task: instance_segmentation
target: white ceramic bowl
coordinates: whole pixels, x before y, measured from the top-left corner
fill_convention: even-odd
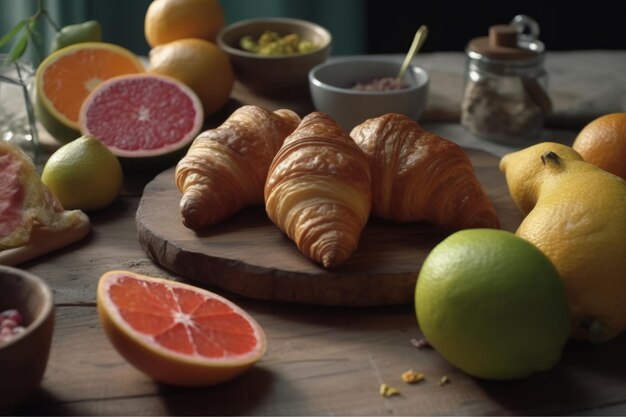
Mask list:
[[[326,113],[332,117],[348,132],[355,126],[370,118],[389,113],[401,113],[417,121],[426,107],[429,87],[429,78],[427,72],[421,68],[413,65],[409,66],[402,80],[409,87],[385,91],[370,91],[356,90],[352,88],[357,82],[366,82],[371,79],[391,77],[397,77],[402,61],[397,58],[380,56],[353,56],[332,59],[313,68],[309,73],[309,86],[312,100],[316,110]]]
[[[332,36],[325,28],[315,23],[303,20],[291,18],[258,18],[245,20],[228,25],[219,33],[216,41],[219,47],[229,55],[237,80],[256,93],[267,96],[281,96],[307,93],[307,76],[311,68],[325,61],[330,53],[332,44]],[[248,35],[257,40],[267,30],[275,31],[282,36],[295,33],[302,39],[318,44],[318,48],[311,52],[276,56],[266,56],[248,52],[240,48],[239,43],[242,37]]]
[[[45,372],[52,340],[54,321],[54,312],[52,292],[45,281],[30,273],[16,268],[0,265],[0,312],[11,309],[16,309],[23,318],[24,331],[14,336],[8,341],[0,343],[0,414],[6,413],[27,399],[33,391],[37,389]]]

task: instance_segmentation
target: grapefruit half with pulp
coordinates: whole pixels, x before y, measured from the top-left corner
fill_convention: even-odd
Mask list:
[[[100,84],[85,100],[81,108],[79,118],[80,129],[83,134],[97,136],[127,167],[130,159],[131,164],[152,157],[180,155],[200,132],[204,121],[204,115],[202,105],[197,95],[186,85],[172,77],[156,74],[141,73],[114,77]]]
[[[106,334],[114,346],[126,360],[138,369],[158,381],[180,386],[199,386],[216,384],[238,376],[259,360],[266,351],[266,338],[260,325],[241,308],[221,296],[193,286],[178,282],[145,276],[126,271],[111,271],[102,275],[99,281],[97,293],[97,303],[100,319]]]
[[[104,80],[123,74],[144,72],[145,68],[140,59],[130,51],[117,45],[103,42],[85,42],[68,46],[52,53],[38,66],[35,77],[36,91],[35,109],[38,119],[53,137],[62,142],[68,142],[80,136],[78,121],[79,111],[84,100],[93,89]]]

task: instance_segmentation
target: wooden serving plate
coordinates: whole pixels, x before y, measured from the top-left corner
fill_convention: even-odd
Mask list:
[[[136,214],[137,233],[141,246],[156,263],[186,278],[251,298],[321,305],[370,306],[412,303],[417,276],[425,257],[434,246],[449,234],[430,225],[419,222],[404,224],[372,219],[363,231],[357,250],[348,261],[329,271],[300,254],[295,245],[267,217],[263,207],[253,207],[245,209],[223,222],[198,233],[186,228],[182,223],[178,209],[181,195],[175,185],[173,167],[158,175],[146,186]],[[514,231],[521,221],[521,215],[510,198],[503,175],[498,169],[499,158],[481,151],[467,150],[475,169],[478,178],[496,207],[503,229]]]

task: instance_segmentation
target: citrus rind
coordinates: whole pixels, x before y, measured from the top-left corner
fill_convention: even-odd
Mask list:
[[[50,134],[58,140],[62,142],[68,142],[80,136],[80,132],[78,120],[72,120],[66,115],[59,111],[45,93],[45,76],[47,70],[65,57],[86,50],[105,50],[124,57],[132,66],[136,67],[137,72],[145,72],[145,67],[141,60],[134,54],[130,51],[120,46],[114,44],[103,42],[84,42],[76,44],[70,45],[54,52],[44,59],[38,67],[35,76],[35,111],[38,119]],[[95,84],[87,88],[95,88]]]
[[[260,325],[242,309],[230,301],[218,295],[187,284],[159,278],[155,278],[124,271],[109,271],[100,278],[97,293],[97,305],[101,322],[107,336],[118,352],[134,367],[157,381],[178,386],[203,386],[221,383],[240,375],[252,366],[265,354],[267,347],[266,337]],[[108,288],[121,277],[131,277],[141,281],[148,281],[161,283],[169,287],[185,288],[222,302],[247,321],[253,328],[257,343],[254,349],[244,355],[216,359],[186,355],[164,348],[150,341],[149,337],[141,334],[132,328],[122,319],[117,308],[108,297]]]
[[[116,156],[127,159],[140,159],[173,154],[187,148],[199,133],[204,123],[204,114],[202,104],[196,93],[188,86],[170,76],[150,73],[137,73],[117,76],[104,81],[93,90],[82,104],[79,115],[79,128],[82,134],[87,134],[99,137],[111,151]],[[174,142],[163,144],[159,148],[149,149],[144,148],[128,150],[120,147],[109,139],[109,135],[106,131],[101,132],[97,129],[103,129],[109,131],[116,129],[115,123],[106,123],[96,120],[92,122],[91,110],[99,110],[110,111],[110,101],[97,102],[104,97],[113,89],[128,83],[129,87],[123,90],[129,90],[134,82],[146,82],[166,84],[175,88],[188,98],[194,111],[193,120],[187,131],[180,131],[181,136]],[[180,96],[170,103],[159,102],[159,106],[169,108],[173,112],[177,110]],[[133,94],[136,98],[145,93],[149,95],[151,91],[143,88]],[[171,130],[178,127],[165,125],[165,120],[157,120],[157,123],[164,123],[163,130]],[[129,135],[140,135],[139,128],[133,132],[128,132]],[[129,109],[140,113],[143,109]],[[182,118],[175,121],[179,127]],[[111,98],[119,99],[115,95]],[[94,124],[100,123],[100,127]],[[123,115],[118,111],[119,116]],[[146,109],[147,114],[150,109]]]

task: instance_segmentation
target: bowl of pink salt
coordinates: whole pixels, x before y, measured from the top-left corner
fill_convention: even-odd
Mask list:
[[[44,280],[31,273],[17,268],[0,265],[0,414],[10,413],[14,409],[28,399],[39,386],[45,372],[52,340],[54,324],[54,308],[52,292]]]
[[[309,73],[309,86],[312,100],[316,110],[330,115],[348,132],[355,126],[370,118],[380,116],[387,113],[400,113],[418,121],[426,106],[429,87],[429,77],[425,70],[415,65],[410,65],[402,78],[397,78],[402,63],[401,58],[392,56],[350,56],[331,59],[313,68]]]

